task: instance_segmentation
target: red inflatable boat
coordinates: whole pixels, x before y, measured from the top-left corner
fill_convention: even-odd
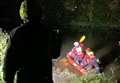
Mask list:
[[[71,53],[70,52],[67,54],[67,58],[69,62],[72,66],[75,66],[73,67],[79,71],[81,75],[85,75],[87,72],[88,71],[84,68],[80,67],[81,66],[75,63]]]

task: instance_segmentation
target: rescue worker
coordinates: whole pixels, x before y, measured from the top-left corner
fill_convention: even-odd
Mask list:
[[[96,73],[100,73],[100,69],[98,63],[97,64],[97,59],[94,53],[91,48],[86,48],[86,58],[85,58],[88,64],[85,66],[90,68],[95,67],[96,69]]]
[[[74,46],[72,50],[73,56],[74,54],[74,59],[75,63],[80,64],[82,60],[84,57],[83,48],[83,44],[80,45],[79,42],[74,42]]]
[[[48,27],[48,25],[46,25],[41,22],[42,18],[42,13],[41,5],[39,5],[38,0],[27,0],[27,2],[28,12],[27,10],[29,22],[27,23],[23,26],[16,30],[15,35],[11,37],[10,41],[10,45],[7,51],[6,55],[4,59],[3,72],[3,77],[4,83],[14,83],[15,77],[16,74],[16,83],[42,83],[43,80],[43,83],[53,83],[52,78],[52,61],[51,63],[52,56],[51,50],[53,53],[53,49],[49,49],[52,48],[51,42],[49,34],[51,33],[51,28]],[[56,40],[53,41],[56,42]]]

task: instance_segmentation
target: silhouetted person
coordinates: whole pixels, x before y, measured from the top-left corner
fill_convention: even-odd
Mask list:
[[[41,23],[41,11],[40,6],[36,5],[36,0],[32,0],[32,2],[29,1],[31,0],[28,0],[28,12],[29,22],[20,28],[16,30],[16,32],[11,39],[11,43],[9,49],[8,47],[7,53],[5,57],[3,69],[4,73],[4,77],[5,83],[13,83],[14,79],[15,73],[17,73],[17,83],[52,83],[52,70],[51,53],[49,50],[49,48],[52,48],[47,46],[53,46],[48,44],[52,43],[48,41],[50,30],[48,30],[48,27]]]

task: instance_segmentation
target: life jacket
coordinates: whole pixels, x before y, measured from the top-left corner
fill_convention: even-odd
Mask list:
[[[75,46],[72,50],[72,54],[73,53],[76,55],[80,55],[82,52],[82,48],[80,47],[76,48]]]
[[[87,53],[86,52],[86,57],[88,58],[86,58],[88,63],[90,63],[93,59],[97,58],[96,57],[92,51],[91,51]]]
[[[72,51],[71,51],[67,53],[67,57],[75,58],[74,57],[74,53],[73,55]]]

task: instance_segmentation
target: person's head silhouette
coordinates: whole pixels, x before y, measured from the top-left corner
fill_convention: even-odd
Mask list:
[[[42,11],[41,6],[39,0],[34,0],[30,1],[32,0],[27,0],[27,12],[28,18],[30,21],[34,21],[32,20],[36,21],[41,19],[42,15]]]

